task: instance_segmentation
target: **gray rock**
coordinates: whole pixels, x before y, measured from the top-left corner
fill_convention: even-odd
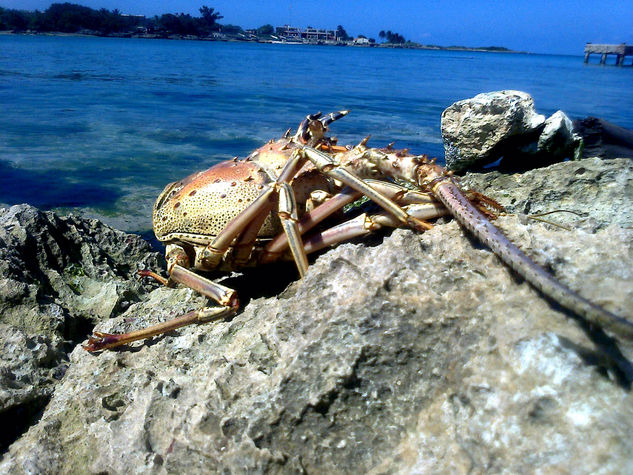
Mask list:
[[[443,111],[441,118],[441,130],[445,148],[445,160],[448,168],[457,171],[461,171],[473,166],[480,167],[497,160],[509,150],[525,146],[535,140],[543,127],[545,116],[535,113],[533,98],[523,91],[498,91],[479,94],[473,98],[456,102]]]
[[[0,301],[1,321],[33,333],[39,333],[46,336],[61,335],[71,323],[66,319],[83,317],[93,322],[111,315],[114,309],[125,305],[126,293],[133,300],[141,287],[140,282],[131,279],[139,268],[150,265],[156,265],[160,256],[139,236],[124,233],[109,227],[96,220],[87,220],[72,216],[62,217],[50,212],[42,212],[26,204],[0,210],[0,276]],[[38,315],[29,317],[27,312],[35,306]],[[99,301],[98,305],[94,304],[95,299]]]
[[[231,321],[190,327],[117,351],[90,354],[78,347],[71,353],[69,367],[39,422],[11,446],[0,465],[2,473],[112,473],[147,472],[170,473],[343,473],[510,472],[549,471],[625,473],[633,471],[633,395],[599,350],[615,343],[602,340],[548,302],[451,221],[423,234],[398,229],[381,240],[341,245],[316,259],[305,278],[275,296],[255,298]],[[618,200],[615,193],[593,192],[598,205],[609,210],[599,227],[565,230],[515,216],[502,216],[496,223],[510,238],[565,283],[610,310],[633,319],[633,229],[629,166],[620,177],[613,161],[603,171],[630,194]],[[159,288],[143,296],[124,313],[104,321],[98,329],[124,331],[171,318],[205,303],[190,290]],[[540,170],[541,176],[564,175],[574,185],[579,165],[598,177],[601,161],[580,161]],[[542,183],[539,173],[511,176],[522,197],[533,194],[531,206],[536,209]],[[631,357],[631,342],[624,342],[619,348]],[[500,191],[495,196],[504,203],[513,198]],[[553,197],[549,205],[562,207]],[[587,193],[591,184],[581,183]]]
[[[564,211],[543,217],[555,223],[594,232],[611,224],[625,228],[630,227],[633,220],[633,161],[626,159],[601,160],[595,157],[582,160],[557,163],[543,169],[530,170],[522,174],[514,173],[503,173],[496,171],[485,173],[467,173],[461,180],[462,186],[481,192],[495,199],[504,205],[508,212],[523,215],[547,213],[558,210]]]
[[[35,414],[47,403],[55,385],[64,373],[67,363],[67,354],[95,323],[101,319],[119,315],[146,290],[134,274],[138,266],[157,266],[159,255],[141,238],[112,229],[95,220],[59,216],[50,212],[43,212],[27,205],[20,205],[0,210],[0,330],[0,412],[8,421],[9,415],[24,419],[24,413]]]
[[[506,170],[525,170],[548,165],[567,158],[579,159],[582,154],[583,146],[582,137],[574,132],[572,121],[561,110],[546,119],[535,112],[532,98],[526,93],[518,91],[501,91],[492,93],[481,94],[471,99],[460,101],[447,108],[442,115],[442,133],[444,141],[447,167],[456,171],[480,168],[491,163],[501,160],[499,166]]]
[[[583,141],[581,137],[574,132],[574,128],[572,122],[566,114],[559,110],[551,116],[546,119],[543,129],[538,139],[536,150],[538,154],[545,155],[549,160],[556,161],[566,158],[572,158],[577,159],[581,158]]]

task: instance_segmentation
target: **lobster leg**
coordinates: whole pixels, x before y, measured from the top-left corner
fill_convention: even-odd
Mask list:
[[[226,226],[205,249],[202,254],[207,268],[217,267],[236,237],[241,236],[238,240],[238,247],[237,262],[247,260],[254,245],[258,233],[266,217],[273,208],[273,202],[283,184],[290,182],[305,162],[303,155],[295,152],[291,154],[282,170],[277,177],[268,172],[270,179],[276,180],[274,184],[262,192],[260,196],[232,220]]]
[[[420,231],[431,229],[431,225],[410,215],[393,201],[381,193],[378,192],[363,180],[351,172],[340,166],[328,155],[311,147],[305,146],[302,150],[306,157],[322,172],[334,179],[339,181],[363,194],[390,213],[404,225]]]
[[[260,209],[258,214],[249,222],[241,233],[233,246],[233,264],[235,268],[240,268],[248,262],[259,232],[263,224],[274,207],[274,202],[271,199],[267,204]]]
[[[235,248],[234,257],[235,266],[245,263],[249,258],[259,231],[267,216],[273,208],[272,198],[275,194],[280,194],[279,213],[287,240],[291,243],[291,249],[301,277],[305,274],[308,265],[307,258],[301,244],[301,239],[297,224],[297,214],[294,193],[288,184],[296,174],[305,162],[306,158],[302,153],[292,153],[282,170],[277,177],[269,175],[275,182],[275,187],[264,191],[261,196],[229,223],[207,247],[203,253],[203,258],[206,262],[207,267],[217,267],[228,249],[236,238],[238,238]],[[320,112],[307,116],[300,125],[294,138],[295,141],[317,146],[321,142],[329,124],[347,115],[349,111],[344,110],[327,114],[324,118]]]
[[[341,209],[346,205],[355,201],[362,196],[362,193],[346,186],[342,191],[311,211],[303,215],[298,224],[299,233],[303,235],[332,214]],[[382,182],[377,180],[367,179],[363,180],[377,191],[400,205],[416,204],[439,204],[429,193],[412,190],[393,183]],[[288,240],[286,234],[280,234],[265,247],[260,258],[261,263],[273,262],[288,246]],[[437,214],[426,218],[416,215],[417,219],[430,219],[441,215]],[[396,227],[395,222],[391,227]],[[438,206],[432,209],[439,209]]]
[[[275,194],[275,187],[268,187],[250,205],[228,223],[227,225],[202,252],[201,258],[205,261],[206,267],[211,269],[217,267],[221,261],[226,251],[230,246],[234,239],[258,216],[262,214],[268,214]]]
[[[308,265],[308,261],[307,256],[304,250],[298,225],[297,205],[295,199],[294,193],[291,187],[288,183],[282,183],[280,187],[279,205],[279,209],[278,213],[292,254],[298,269],[300,276],[303,277],[307,271]]]
[[[207,307],[189,312],[174,319],[131,332],[119,334],[112,334],[95,331],[83,348],[90,352],[98,351],[123,345],[135,341],[166,333],[185,326],[196,323],[204,323],[228,317],[236,312],[239,307],[239,303],[236,292],[229,288],[205,278],[177,264],[171,267],[170,278],[165,283],[178,282],[218,302],[221,307]],[[154,277],[153,273],[143,272],[141,275]],[[161,278],[161,282],[165,280]]]
[[[294,259],[301,277],[306,273],[308,265],[307,257],[301,243],[301,236],[297,226],[298,218],[297,207],[294,192],[289,182],[305,162],[305,158],[299,153],[292,153],[276,180],[273,190],[278,197],[278,214],[287,240],[290,244]],[[234,237],[240,235],[234,248],[234,264],[238,266],[247,262],[256,241],[257,235],[266,218],[273,208],[273,201],[269,199],[263,204],[259,204],[255,210],[250,211],[250,206],[234,219],[215,239],[207,248],[213,256],[223,255],[230,245]],[[233,222],[240,222],[232,230]]]
[[[289,158],[282,171],[276,178],[276,189],[279,195],[279,202],[278,213],[284,232],[285,241],[289,246],[301,277],[307,272],[308,262],[301,240],[301,232],[299,228],[297,208],[294,192],[289,183],[306,161],[304,154],[295,152]],[[300,125],[294,138],[298,142],[307,143],[318,147],[324,136],[329,124],[347,115],[350,111],[345,110],[334,112],[322,117],[320,112],[308,116]],[[261,215],[256,223],[252,222],[246,229],[238,242],[238,251],[236,264],[247,259],[254,244],[258,230],[263,222]],[[267,214],[271,210],[270,206],[260,209],[260,214]],[[228,245],[231,241],[224,240],[223,244]],[[217,254],[217,249],[211,251]],[[211,247],[215,244],[216,239]]]
[[[372,233],[384,227],[403,227],[403,224],[389,213],[384,211],[373,215],[365,213],[345,222],[304,239],[304,244],[305,252],[309,254],[330,246],[358,237],[364,236]],[[444,206],[438,203],[427,203],[425,204],[413,204],[405,207],[408,214],[418,219],[423,220],[433,219],[447,214],[448,212]]]
[[[259,232],[265,220],[274,207],[274,203],[272,199],[268,199],[265,204],[260,204],[257,210],[249,211],[250,206],[232,221],[239,221],[243,223],[231,231],[232,222],[222,231],[210,245],[209,249],[211,253],[223,255],[231,244],[233,237],[240,235],[234,248],[234,253],[233,257],[235,266],[238,267],[247,262],[254,246]],[[279,189],[279,185],[287,182],[291,180],[305,161],[298,153],[292,153],[289,158],[280,174],[275,176],[268,172],[271,179],[275,180],[275,186],[273,190],[277,196]]]
[[[297,224],[298,232],[301,236],[335,212],[341,209],[346,205],[360,198],[363,194],[347,187],[317,207],[313,210],[303,215]],[[278,257],[288,246],[288,237],[286,233],[281,233],[265,246],[259,259],[259,263],[267,263],[275,261]]]
[[[127,333],[119,334],[113,334],[94,331],[87,344],[81,346],[87,351],[94,352],[121,346],[131,342],[148,338],[157,335],[167,333],[179,328],[196,323],[205,323],[214,320],[224,318],[235,312],[235,310],[228,310],[222,307],[205,307],[201,309],[192,311],[168,321],[139,330]]]
[[[403,187],[394,183],[371,179],[365,179],[364,181],[377,191],[383,194],[393,200],[400,205],[431,203],[438,203],[438,200],[434,198],[432,194]]]

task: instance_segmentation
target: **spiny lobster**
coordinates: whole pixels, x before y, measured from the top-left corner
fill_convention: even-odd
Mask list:
[[[325,134],[330,124],[349,112],[341,111],[322,117],[320,113],[307,116],[293,136],[289,131],[280,139],[270,141],[243,160],[227,161],[168,185],[158,198],[153,210],[153,226],[157,238],[166,244],[167,279],[151,271],[140,271],[141,276],[150,276],[166,285],[183,284],[219,303],[220,307],[204,307],[163,323],[125,334],[94,333],[84,348],[89,351],[97,351],[167,332],[192,323],[201,323],[226,317],[235,313],[240,305],[235,291],[197,274],[191,270],[229,270],[268,263],[283,258],[294,260],[302,278],[308,270],[308,254],[334,244],[373,232],[383,227],[408,227],[421,231],[432,228],[427,221],[449,213],[491,249],[504,262],[544,294],[588,321],[620,336],[633,337],[633,323],[590,302],[555,279],[506,238],[490,221],[487,207],[498,208],[496,202],[482,195],[462,193],[455,176],[423,155],[412,155],[406,150],[367,148],[367,138],[354,147],[343,147]],[[363,196],[377,204],[383,211],[362,214],[332,227],[320,227],[326,219]]]

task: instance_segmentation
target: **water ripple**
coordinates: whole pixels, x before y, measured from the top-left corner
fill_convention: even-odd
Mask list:
[[[440,112],[454,101],[492,90],[519,89],[533,94],[538,111],[549,115],[560,108],[574,118],[595,115],[633,129],[633,95],[629,94],[632,68],[584,67],[581,57],[522,55],[246,44],[242,43],[150,41],[129,39],[46,37],[1,35],[0,48],[0,202],[11,204],[25,201],[44,208],[62,208],[99,217],[127,229],[147,230],[154,198],[166,183],[234,156],[244,156],[270,138],[280,137],[289,126],[294,129],[309,112],[351,109],[353,113],[330,127],[341,143],[356,143],[369,133],[376,147],[396,140],[396,146],[441,157]]]

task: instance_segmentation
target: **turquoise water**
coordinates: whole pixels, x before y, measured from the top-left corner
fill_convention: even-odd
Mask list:
[[[598,116],[633,129],[633,95],[630,91],[633,69],[583,64],[582,57],[322,47],[186,41],[34,36],[0,36],[0,204],[28,203],[41,207],[99,217],[122,229],[144,232],[151,228],[151,206],[166,183],[234,156],[244,156],[268,139],[279,136],[289,127],[295,127],[308,112],[352,109],[352,114],[332,126],[332,133],[344,143],[356,142],[369,133],[375,146],[395,141],[397,146],[441,157],[443,152],[439,127],[441,111],[453,102],[487,91],[513,89],[528,91],[534,98],[538,112],[549,115],[560,108],[573,118]]]

